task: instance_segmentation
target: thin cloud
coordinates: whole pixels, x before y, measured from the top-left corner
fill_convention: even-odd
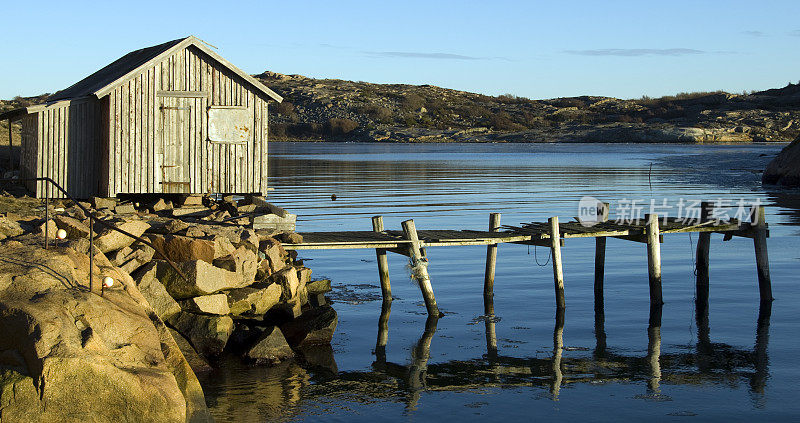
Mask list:
[[[789,32],[789,35],[792,36],[800,37],[800,29]]]
[[[450,60],[485,60],[486,58],[447,53],[434,53],[412,52],[385,51],[383,52],[364,52],[368,55],[376,57],[395,58],[420,58],[427,59]]]
[[[645,48],[643,49],[601,49],[579,50],[566,50],[566,53],[575,55],[590,56],[610,56],[629,57],[655,55],[658,56],[678,56],[704,54],[708,52],[694,49],[682,48],[658,49]]]
[[[744,31],[741,31],[741,35],[742,34],[754,37],[762,37],[766,35],[766,33],[762,31],[754,30],[748,30]]]

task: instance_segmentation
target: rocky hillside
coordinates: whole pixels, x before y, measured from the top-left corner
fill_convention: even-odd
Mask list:
[[[784,88],[739,95],[722,92],[679,94],[675,96],[629,100],[588,96],[542,100],[532,100],[512,95],[490,96],[427,85],[377,84],[331,79],[313,79],[298,75],[288,75],[266,72],[256,77],[286,98],[284,103],[273,107],[271,118],[271,139],[297,140],[312,139],[371,141],[441,142],[445,141],[568,142],[738,142],[789,141],[800,133],[800,85],[791,84]]]
[[[285,98],[285,102],[273,106],[271,112],[271,140],[386,141],[415,142],[741,142],[790,141],[800,134],[800,84],[790,84],[783,88],[745,94],[733,94],[722,92],[682,93],[674,96],[628,100],[605,97],[586,96],[543,100],[533,100],[508,94],[496,97],[427,85],[379,84],[332,79],[313,79],[302,76],[266,72],[255,76]],[[23,105],[41,103],[45,96],[0,101],[0,111]],[[4,122],[0,128],[0,144],[7,143],[7,130]]]

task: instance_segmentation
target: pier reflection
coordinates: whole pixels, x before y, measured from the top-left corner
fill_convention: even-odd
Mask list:
[[[404,365],[386,361],[386,341],[388,337],[388,319],[391,312],[391,302],[383,302],[379,326],[378,345],[376,349],[376,360],[371,367],[376,371],[397,379],[407,394],[405,400],[407,411],[412,411],[416,409],[421,393],[427,386],[426,380],[431,344],[437,329],[438,316],[428,316],[423,333],[416,345],[412,348],[410,364]]]
[[[557,311],[554,324],[552,353],[549,358],[527,357],[515,357],[503,354],[497,347],[496,320],[493,316],[485,316],[486,340],[486,355],[472,360],[455,360],[429,364],[431,346],[439,318],[427,318],[422,336],[412,350],[409,364],[399,364],[386,361],[386,344],[376,350],[376,360],[369,372],[341,372],[338,378],[349,381],[347,385],[351,390],[354,382],[372,386],[363,388],[365,392],[393,392],[373,386],[389,384],[403,393],[395,396],[395,400],[405,402],[407,411],[416,409],[422,391],[427,390],[441,391],[514,386],[538,386],[547,390],[554,401],[558,400],[561,389],[573,383],[620,382],[642,381],[645,399],[662,397],[662,383],[666,382],[672,385],[706,383],[734,384],[737,379],[747,381],[753,401],[757,404],[764,401],[764,394],[769,373],[767,349],[771,303],[766,303],[761,306],[757,324],[755,347],[749,350],[722,343],[711,343],[707,313],[697,315],[698,338],[695,348],[691,352],[662,353],[661,330],[662,306],[653,306],[650,310],[647,332],[647,348],[644,357],[614,352],[614,347],[608,347],[604,328],[602,304],[595,309],[595,330],[596,346],[590,355],[569,351],[565,355],[564,340],[565,315],[563,310]],[[378,328],[388,332],[387,322],[391,307],[384,306]],[[388,339],[388,333],[378,334],[379,341]]]

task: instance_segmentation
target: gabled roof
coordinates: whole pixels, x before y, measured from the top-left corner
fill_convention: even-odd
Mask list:
[[[199,49],[216,61],[249,83],[256,90],[278,102],[283,98],[257,80],[229,62],[207,47],[203,41],[193,35],[188,37],[171,41],[158,45],[137,50],[129,53],[73,85],[50,96],[48,102],[73,99],[89,96],[102,97],[120,85],[134,78],[142,71],[174,53],[191,45]]]

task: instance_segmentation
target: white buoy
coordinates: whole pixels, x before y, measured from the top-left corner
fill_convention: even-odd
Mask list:
[[[57,238],[60,240],[62,240],[66,238],[67,236],[67,232],[63,229],[59,229],[56,234]]]
[[[114,279],[108,276],[103,279],[103,286],[104,288],[108,288],[112,287],[114,283]]]

